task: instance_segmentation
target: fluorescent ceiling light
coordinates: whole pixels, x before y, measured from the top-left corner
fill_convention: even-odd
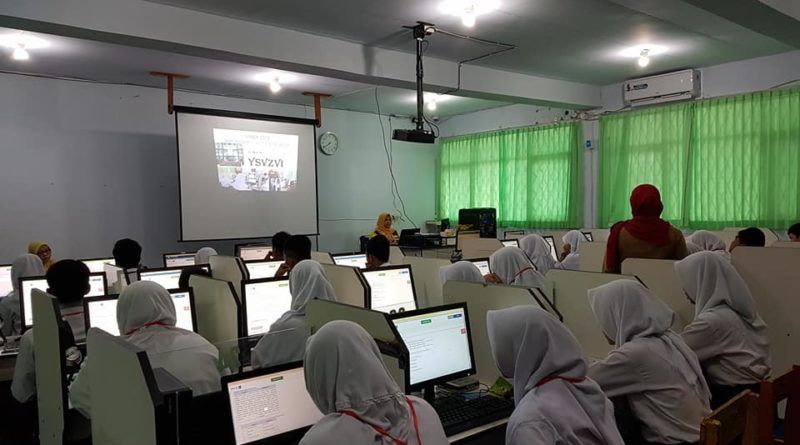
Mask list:
[[[20,61],[29,60],[30,56],[29,54],[24,47],[20,45],[16,48],[14,50],[12,54],[12,59]]]
[[[46,48],[50,46],[50,44],[47,40],[31,34],[22,32],[4,34],[0,35],[0,46],[13,49],[21,47],[27,50]]]
[[[500,5],[499,0],[443,0],[439,7],[441,12],[462,18],[462,24],[466,27],[474,27],[477,17],[491,12],[497,9]]]

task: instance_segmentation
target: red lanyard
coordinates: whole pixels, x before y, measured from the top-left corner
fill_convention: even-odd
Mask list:
[[[521,270],[513,277],[511,281],[512,283],[515,282],[518,277],[525,272],[530,270],[534,270],[530,267],[526,267]]]
[[[571,383],[575,384],[584,382],[586,379],[585,377],[579,378],[571,378],[554,375],[545,378],[535,385],[535,387],[539,387],[544,385],[552,381],[557,380],[562,380]]]
[[[172,327],[160,321],[158,321],[154,322],[148,323],[140,327],[134,329],[124,334],[126,335],[130,335],[138,331],[143,328],[153,326]]]
[[[382,428],[362,419],[358,414],[350,410],[340,410],[339,413],[349,416],[371,427],[379,434],[392,440],[396,445],[407,445],[407,442],[392,436]],[[414,408],[410,400],[406,397],[405,399],[410,409],[412,415],[414,427],[418,444],[422,445],[422,442],[420,438],[418,424],[418,419]]]
[[[80,315],[82,316],[84,313],[82,310],[81,311],[64,314],[62,314],[62,318],[71,317],[77,316]]]

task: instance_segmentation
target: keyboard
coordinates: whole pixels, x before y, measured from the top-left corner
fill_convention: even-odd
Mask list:
[[[459,395],[455,395],[436,399],[432,405],[439,416],[445,432],[449,436],[499,420],[509,417],[514,409],[513,400],[487,395],[471,399],[467,399]]]

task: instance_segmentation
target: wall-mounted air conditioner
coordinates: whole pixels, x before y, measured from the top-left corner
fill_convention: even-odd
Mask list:
[[[680,71],[625,81],[623,85],[623,95],[625,105],[638,106],[693,99],[700,96],[701,91],[700,72],[693,69],[688,69]]]

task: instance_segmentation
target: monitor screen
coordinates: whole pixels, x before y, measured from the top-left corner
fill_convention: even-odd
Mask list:
[[[552,258],[557,262],[559,261],[554,239],[553,236],[543,236],[543,237],[548,244],[549,244]]]
[[[86,305],[86,310],[88,310],[87,327],[98,327],[111,334],[116,336],[120,335],[117,322],[116,311],[118,296],[110,296],[96,299],[88,299]],[[177,290],[170,292],[176,311],[176,327],[191,331],[195,331],[195,327],[193,315],[191,294],[189,290]]]
[[[334,263],[338,265],[354,267],[361,269],[366,268],[366,254],[355,254],[351,255],[332,255]]]
[[[27,327],[33,326],[32,301],[32,289],[38,289],[46,293],[49,286],[45,277],[29,277],[21,280],[22,284],[22,297],[24,317],[24,325]],[[105,295],[106,291],[104,277],[103,273],[90,274],[90,290],[86,297],[93,297]]]
[[[10,293],[13,289],[11,277],[11,265],[0,265],[0,297],[4,297]]]
[[[593,242],[593,236],[591,232],[582,232],[585,237],[589,242]]]
[[[179,281],[183,269],[158,269],[156,270],[144,270],[139,273],[139,281],[152,281],[157,283],[166,289],[176,289],[180,287]]]
[[[363,271],[363,275],[371,288],[369,309],[389,313],[411,311],[416,309],[416,299],[410,265],[394,266],[373,270]]]
[[[311,426],[323,417],[306,390],[303,367],[296,367],[280,371],[272,372],[268,369],[248,377],[239,376],[236,380],[225,381],[233,429],[235,444],[240,445],[252,443]]]
[[[245,261],[256,260],[265,260],[268,254],[272,251],[272,247],[267,245],[252,245],[250,246],[243,246],[239,247],[239,251],[238,255],[241,259]]]
[[[195,253],[174,253],[172,254],[164,254],[164,263],[165,267],[180,267],[195,266]]]
[[[501,242],[505,248],[510,246],[515,247],[519,247],[519,240],[517,239],[511,239],[509,240],[502,240]]]
[[[267,332],[272,324],[276,321],[286,312],[290,310],[292,297],[289,288],[289,282],[287,278],[258,280],[254,282],[243,282],[243,303],[245,315],[245,330],[247,336],[261,335]]]
[[[452,377],[474,373],[474,362],[471,352],[471,345],[465,304],[428,309],[407,314],[398,314],[391,317],[398,332],[409,351],[409,370],[408,383],[412,386],[435,382]]]
[[[103,272],[99,272],[90,274],[90,292],[85,296],[92,297],[106,295],[107,293],[105,275]]]
[[[90,272],[94,273],[99,272],[105,272],[104,264],[114,264],[115,262],[114,258],[102,258],[100,259],[91,259],[79,260],[82,262],[89,268]]]
[[[107,283],[109,287],[114,286],[118,280],[119,272],[123,270],[112,263],[111,263],[104,263],[103,265],[105,274],[106,272]]]
[[[275,275],[280,266],[283,262],[279,260],[277,261],[251,261],[245,262],[249,277],[252,280],[256,279],[271,278],[275,277]]]
[[[480,270],[481,275],[485,276],[491,273],[489,263],[489,258],[484,258],[482,259],[478,259],[468,260],[471,262]]]

